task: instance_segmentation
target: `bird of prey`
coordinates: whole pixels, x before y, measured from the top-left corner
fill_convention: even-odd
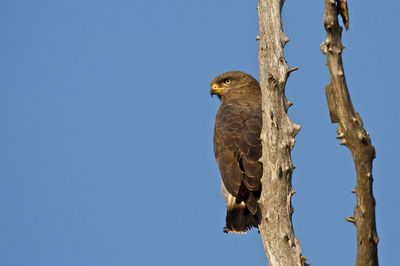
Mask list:
[[[261,90],[258,81],[248,74],[238,71],[231,71],[220,75],[212,80],[210,92],[211,96],[216,95],[222,101],[216,117],[214,133],[214,153],[220,172],[222,179],[222,193],[227,204],[226,226],[223,232],[244,233],[253,227],[258,227],[259,221],[259,208],[257,202],[260,196],[261,190],[262,164],[258,161],[261,157],[262,153],[262,148],[260,138],[262,119],[261,96]]]

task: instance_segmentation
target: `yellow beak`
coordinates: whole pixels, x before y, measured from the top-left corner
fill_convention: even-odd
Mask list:
[[[218,95],[220,92],[224,90],[224,88],[223,87],[219,87],[216,83],[213,83],[210,90],[210,95],[212,96],[216,94]]]

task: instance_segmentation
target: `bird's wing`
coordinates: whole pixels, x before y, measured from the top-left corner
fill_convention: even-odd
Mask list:
[[[260,187],[260,181],[262,174],[262,164],[258,161],[261,157],[262,153],[262,145],[260,140],[261,124],[261,110],[250,110],[253,111],[249,113],[246,121],[244,129],[242,132],[239,144],[239,157],[244,174],[243,176],[243,180],[246,187],[249,191],[257,191]]]
[[[218,112],[215,126],[214,139],[214,148],[215,154],[224,185],[228,192],[235,197],[238,197],[239,202],[246,199],[250,191],[257,191],[260,187],[260,180],[262,173],[262,165],[257,161],[261,156],[261,143],[259,138],[261,129],[261,110],[247,106],[238,106],[234,104],[224,103]]]

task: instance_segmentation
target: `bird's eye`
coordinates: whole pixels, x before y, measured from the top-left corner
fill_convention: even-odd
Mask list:
[[[231,83],[231,80],[229,79],[227,79],[223,82],[228,85]]]

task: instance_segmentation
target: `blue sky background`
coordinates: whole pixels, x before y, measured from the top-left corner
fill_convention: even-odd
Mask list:
[[[212,265],[266,265],[266,258],[258,233],[254,230],[245,235],[223,235],[225,208],[220,192],[220,177],[213,155],[212,138],[215,115],[219,105],[218,99],[209,97],[209,82],[216,75],[231,70],[241,70],[258,77],[257,44],[258,22],[255,1],[222,0],[218,1],[132,1],[114,0],[24,1],[3,1],[0,5],[0,208],[0,265],[9,266]],[[292,154],[295,168],[293,185],[297,192],[293,199],[295,232],[305,256],[315,265],[354,265],[356,237],[355,227],[343,219],[353,214],[355,198],[349,191],[355,186],[355,172],[350,152],[336,141],[336,126],[330,123],[324,90],[330,79],[319,44],[326,39],[322,22],[324,1],[286,1],[283,12],[285,32],[291,39],[284,52],[290,68],[297,66],[301,69],[290,76],[286,89],[288,98],[296,104],[288,111],[292,120],[303,126]],[[382,5],[365,4],[361,1],[349,1],[350,31],[344,33],[343,42],[346,47],[343,56],[348,85],[355,108],[360,114],[376,148],[377,157],[374,163],[374,184],[381,265],[395,265],[398,261],[398,239],[400,235],[398,205],[399,114],[397,105],[400,95],[398,82],[399,38],[398,22],[400,4],[391,0]]]

